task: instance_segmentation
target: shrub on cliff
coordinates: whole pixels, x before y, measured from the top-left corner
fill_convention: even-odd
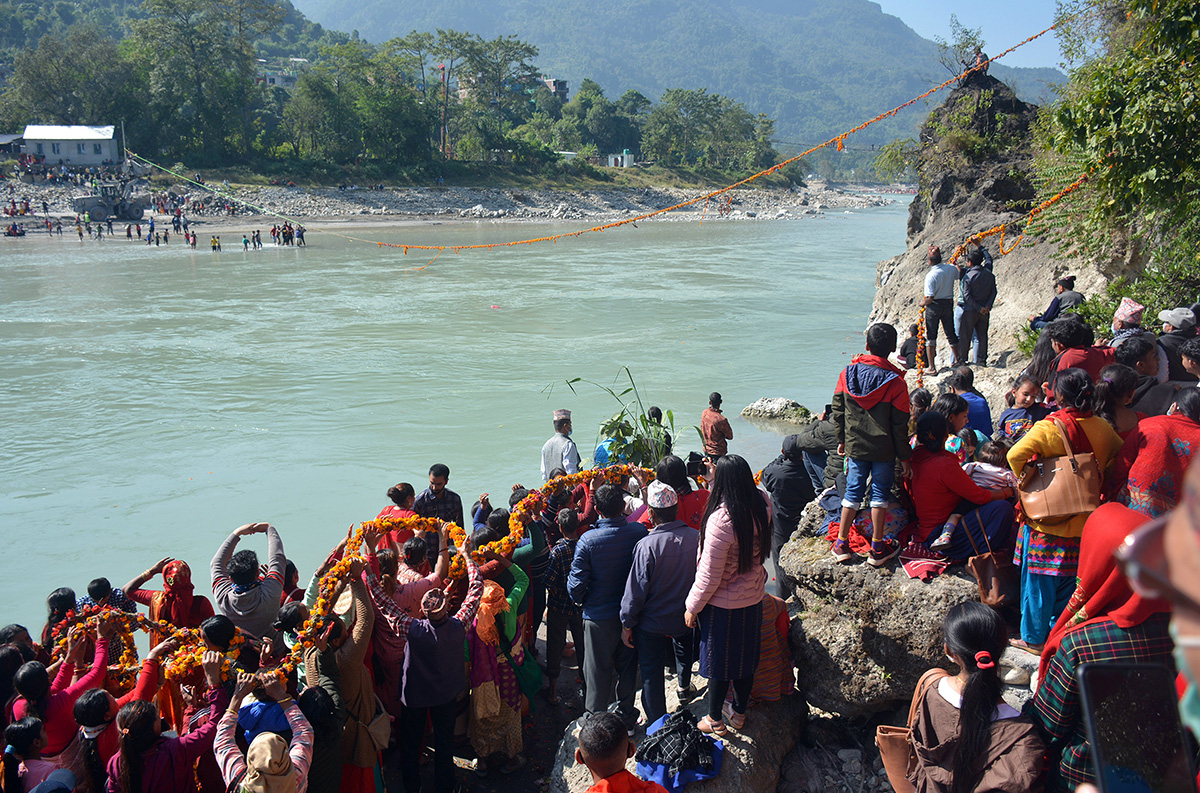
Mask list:
[[[1076,0],[1060,7],[1064,53],[1076,65],[1059,101],[1040,117],[1036,134],[1043,150],[1038,162],[1039,197],[1049,197],[1087,171],[1091,174],[1086,188],[1057,206],[1044,220],[1045,233],[1065,244],[1066,252],[1103,261],[1114,279],[1104,294],[1091,297],[1083,312],[1098,330],[1107,328],[1120,297],[1129,295],[1154,311],[1193,303],[1200,289],[1200,223],[1195,220],[1200,206],[1199,139],[1195,134],[1200,95],[1194,64],[1200,59],[1200,18],[1188,0]]]

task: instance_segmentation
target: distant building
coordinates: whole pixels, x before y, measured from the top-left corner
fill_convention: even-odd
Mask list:
[[[11,154],[20,154],[23,141],[23,136],[20,134],[4,134],[0,136],[0,153]]]
[[[551,92],[561,99],[564,103],[568,101],[568,84],[566,80],[550,78],[544,78],[543,83]]]
[[[34,155],[47,165],[57,165],[66,164],[82,166],[94,166],[115,163],[121,158],[113,126],[76,126],[28,125],[24,131],[23,152],[28,155]]]
[[[622,168],[633,167],[634,163],[634,158],[627,148],[623,153],[605,155],[605,165],[608,167]]]

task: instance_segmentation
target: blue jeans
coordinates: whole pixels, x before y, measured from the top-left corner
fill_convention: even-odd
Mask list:
[[[824,451],[818,452],[802,451],[802,458],[805,468],[813,483],[815,492],[819,494],[825,489],[824,482],[824,474],[828,459],[828,452]]]
[[[870,477],[871,496],[870,507],[887,507],[890,502],[892,485],[894,480],[895,461],[872,461],[860,460],[847,457],[846,461],[848,466],[846,491],[842,503],[843,507],[857,509],[866,491],[868,476]]]
[[[690,683],[693,660],[693,637],[690,631],[677,637],[645,632],[639,628],[634,628],[634,639],[642,680],[642,706],[647,724],[651,724],[666,713],[664,666],[670,666],[673,659],[680,690],[686,689]]]

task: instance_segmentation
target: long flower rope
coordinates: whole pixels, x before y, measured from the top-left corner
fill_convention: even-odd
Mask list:
[[[439,519],[418,517],[400,518],[385,517],[363,522],[351,532],[343,555],[319,581],[317,598],[307,620],[302,623],[291,653],[283,660],[277,671],[281,678],[294,671],[306,652],[314,646],[327,627],[335,602],[334,595],[350,581],[350,571],[355,561],[366,561],[359,551],[367,532],[377,533],[405,529],[416,531],[437,531],[442,524]],[[509,517],[509,532],[505,537],[471,550],[472,559],[477,563],[484,563],[489,552],[509,557],[523,539],[529,523],[538,518],[553,493],[599,477],[611,482],[637,472],[653,480],[654,471],[627,465],[616,465],[553,478],[540,488],[531,490],[512,510]],[[457,548],[463,548],[467,538],[465,529],[455,523],[448,523],[448,535]],[[460,556],[455,556],[448,575],[455,580],[466,576],[466,567]]]
[[[1052,31],[1061,23],[1056,23],[981,63],[971,67],[898,106],[812,147],[801,153],[727,186],[667,207],[609,223],[565,233],[521,240],[463,245],[432,245],[384,242],[357,237],[326,229],[310,229],[355,242],[402,249],[405,255],[411,250],[438,252],[426,265],[412,269],[423,270],[435,261],[442,252],[451,251],[457,254],[465,250],[479,250],[551,242],[597,233],[632,224],[702,202],[706,205],[711,199],[753,182],[824,148],[832,146],[841,151],[847,138],[875,123],[890,117],[976,72],[983,72],[995,61]],[[240,199],[192,179],[183,174],[127,150],[128,157],[169,174],[180,180],[208,190],[219,196],[249,207],[267,215],[299,224],[299,220]]]
[[[133,631],[138,630],[178,642],[180,646],[169,655],[162,667],[166,680],[182,681],[200,667],[204,651],[208,649],[199,628],[179,628],[164,620],[155,621],[143,614],[126,612],[112,607],[92,605],[78,611],[70,610],[52,630],[53,641],[52,658],[57,659],[64,657],[70,636],[77,636],[89,626],[102,621],[115,621],[119,625],[113,640],[121,642],[122,652],[116,662],[108,664],[108,684],[124,693],[131,690],[135,683],[140,663],[133,636]],[[232,678],[232,665],[239,657],[247,641],[246,635],[236,628],[235,634],[222,660],[222,678]]]

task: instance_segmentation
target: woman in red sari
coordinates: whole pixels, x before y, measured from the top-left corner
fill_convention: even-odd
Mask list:
[[[150,620],[163,620],[178,628],[199,628],[202,622],[215,614],[213,607],[207,597],[194,595],[190,568],[186,562],[166,557],[125,585],[124,591],[132,601],[148,607]],[[165,681],[157,695],[157,704],[162,717],[181,734],[186,726],[185,709],[179,682]],[[164,591],[141,589],[142,585],[159,573],[163,575]],[[167,637],[156,630],[151,637],[151,643],[157,644]]]

